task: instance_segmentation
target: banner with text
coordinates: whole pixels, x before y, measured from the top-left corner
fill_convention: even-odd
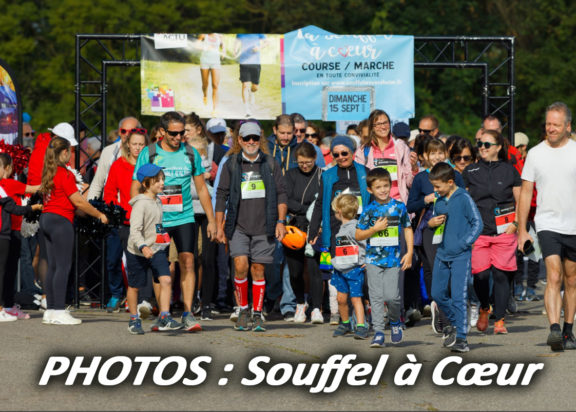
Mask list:
[[[19,99],[17,89],[11,71],[8,66],[4,61],[0,60],[0,140],[8,144],[22,143],[18,136],[21,129]]]
[[[284,35],[282,98],[284,113],[298,112],[308,119],[320,119],[328,121],[343,120],[357,121],[367,118],[371,110],[378,108],[386,111],[392,119],[405,119],[414,117],[415,108],[414,97],[414,36],[370,35],[336,35],[313,26],[309,26]]]

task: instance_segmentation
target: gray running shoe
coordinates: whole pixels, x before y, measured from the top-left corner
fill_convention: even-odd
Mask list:
[[[135,335],[142,335],[145,333],[142,327],[142,323],[140,318],[137,318],[137,319],[129,321],[128,331],[132,334]]]
[[[238,318],[236,322],[236,325],[234,326],[235,330],[244,331],[245,331],[249,330],[248,323],[250,313],[249,309],[241,309],[239,313]]]

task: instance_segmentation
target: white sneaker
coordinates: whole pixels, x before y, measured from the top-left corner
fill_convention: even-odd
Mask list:
[[[3,309],[1,310],[0,311],[0,322],[10,322],[15,321],[18,319],[17,316],[13,316],[9,314]]]
[[[479,313],[479,307],[476,305],[471,305],[470,308],[470,325],[472,328],[476,327],[478,319]]]
[[[234,310],[231,314],[230,317],[230,321],[235,322],[237,321],[241,310],[240,306],[234,306]]]
[[[139,304],[137,306],[137,310],[141,320],[146,320],[151,316],[153,307],[152,306],[148,301],[144,300]]]
[[[311,323],[314,324],[322,324],[324,323],[324,319],[320,309],[316,308],[312,311],[311,316]]]
[[[78,325],[82,323],[82,320],[75,318],[67,311],[58,311],[54,310],[51,316],[51,324],[58,325]]]
[[[306,321],[306,314],[307,304],[297,304],[296,309],[296,311],[294,317],[294,322],[297,323],[305,323]]]
[[[52,317],[54,310],[51,309],[49,310],[44,311],[42,322],[44,324],[51,324],[52,322]]]

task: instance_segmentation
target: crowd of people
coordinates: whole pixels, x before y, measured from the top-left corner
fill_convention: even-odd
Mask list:
[[[493,334],[507,334],[506,315],[514,311],[515,301],[540,299],[537,290],[539,259],[543,257],[547,276],[544,298],[550,329],[547,341],[552,350],[576,349],[572,326],[576,308],[576,217],[569,208],[576,200],[576,166],[572,160],[576,145],[571,136],[571,110],[559,101],[547,107],[540,143],[528,151],[528,138],[523,132],[513,135],[513,144],[504,135],[500,119],[486,115],[474,140],[441,134],[436,116],[421,117],[414,132],[404,122],[393,123],[385,111],[375,109],[366,120],[349,127],[345,135],[329,135],[299,114],[277,116],[268,138],[257,119],[241,120],[230,130],[223,119],[202,120],[194,113],[167,112],[149,133],[134,116],[120,120],[116,140],[100,150],[99,138],[86,138],[84,126],[61,123],[35,139],[27,173],[12,180],[11,157],[0,153],[0,207],[2,211],[0,242],[0,322],[30,318],[15,301],[15,282],[19,256],[21,285],[32,285],[43,313],[44,325],[76,325],[82,322],[67,309],[76,215],[90,216],[106,226],[110,219],[90,201],[100,199],[126,210],[126,221],[106,231],[107,312],[127,308],[130,334],[145,334],[142,321],[154,318],[150,331],[184,330],[196,333],[219,313],[229,313],[236,330],[266,332],[267,322],[278,311],[287,322],[335,325],[333,337],[351,334],[357,339],[371,339],[371,348],[402,342],[407,329],[428,317],[435,333],[442,337],[442,345],[456,352],[467,352],[470,327],[486,333],[493,318]],[[17,216],[42,210],[38,226]],[[42,203],[28,202],[34,192],[41,193]],[[74,170],[74,156],[80,156],[81,171]]]

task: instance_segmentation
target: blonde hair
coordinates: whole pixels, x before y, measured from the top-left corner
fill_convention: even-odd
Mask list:
[[[71,149],[69,141],[60,137],[54,137],[49,144],[45,156],[40,191],[47,195],[51,192],[54,187],[54,178],[59,166],[65,167],[65,163],[60,162],[60,156],[63,151]]]
[[[130,152],[129,143],[132,137],[133,136],[137,135],[144,136],[145,140],[145,147],[149,145],[149,139],[147,134],[140,133],[136,132],[131,132],[126,139],[121,145],[121,154],[123,158],[127,161],[131,160],[130,159]]]
[[[332,200],[331,205],[333,212],[340,212],[343,218],[348,219],[353,219],[357,214],[359,207],[359,203],[357,197],[353,195],[349,194],[341,194]]]

